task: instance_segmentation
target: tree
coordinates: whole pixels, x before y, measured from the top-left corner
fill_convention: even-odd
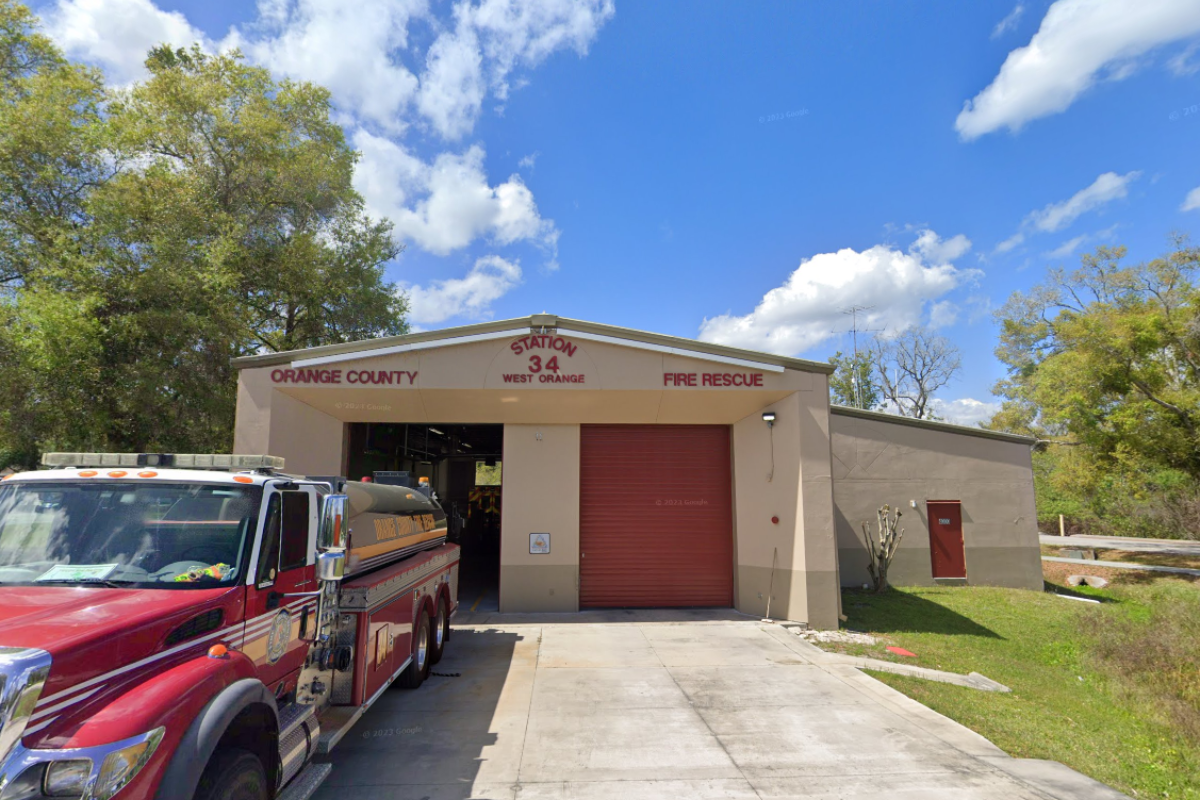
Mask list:
[[[1005,400],[1001,418],[1011,426],[1020,425],[1051,441],[1082,447],[1100,457],[1135,456],[1200,477],[1200,309],[1193,277],[1200,264],[1200,249],[1181,246],[1166,257],[1128,267],[1121,265],[1126,249],[1102,247],[1083,257],[1079,270],[1051,270],[1046,281],[1026,294],[1016,293],[997,315],[1002,325],[997,357],[1008,366],[1009,376],[995,388]]]
[[[1076,509],[1110,531],[1172,536],[1185,535],[1184,525],[1194,527],[1200,511],[1200,299],[1194,279],[1200,264],[1200,251],[1180,241],[1167,256],[1131,266],[1123,265],[1126,249],[1102,247],[1083,257],[1077,270],[1050,270],[1046,281],[1026,293],[1015,293],[997,315],[1002,327],[997,354],[1009,372],[995,389],[1006,401],[990,427],[1026,432],[1041,439],[1043,452],[1036,459],[1048,465],[1038,496]]]
[[[36,19],[26,7],[6,0],[0,0],[0,287],[12,288],[24,282],[38,270],[56,267],[65,255],[78,252],[78,230],[88,222],[84,204],[88,191],[104,179],[110,169],[102,158],[101,109],[104,95],[100,75],[94,70],[67,62],[48,38],[35,31]]]
[[[224,451],[230,444],[236,393],[232,357],[406,332],[406,299],[384,277],[384,266],[399,254],[388,222],[369,219],[351,181],[358,158],[332,120],[328,91],[310,84],[274,80],[266,70],[247,65],[237,52],[210,57],[198,50],[153,49],[147,60],[150,78],[126,89],[105,91],[97,73],[69,63],[40,32],[27,8],[0,0],[0,393],[0,456],[28,464],[40,449]]]
[[[887,576],[890,566],[905,530],[898,527],[902,514],[899,509],[893,510],[886,504],[877,510],[877,523],[876,532],[872,533],[869,523],[863,521],[862,526],[865,542],[867,546],[869,559],[867,567],[872,581],[874,591],[877,595],[886,592],[889,587]]]
[[[881,397],[876,375],[876,368],[873,351],[868,350],[846,356],[840,350],[829,360],[836,370],[830,378],[830,389],[833,402],[840,405],[865,409],[874,409],[880,405]]]
[[[922,328],[911,328],[891,339],[876,339],[874,346],[874,355],[882,399],[895,408],[900,415],[921,419],[937,419],[930,404],[935,392],[946,385],[960,369],[961,361],[958,349],[946,339]]]

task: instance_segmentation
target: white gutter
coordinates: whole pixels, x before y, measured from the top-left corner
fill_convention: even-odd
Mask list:
[[[384,356],[407,352],[431,349],[511,337],[523,334],[528,335],[528,328],[469,335],[394,346],[371,350],[355,351],[292,361],[292,367],[300,368]]]
[[[728,364],[777,373],[785,372],[785,368],[778,365],[672,347],[634,340],[576,331],[566,331],[560,329],[560,335],[646,350],[696,359]]]
[[[293,368],[302,368],[422,350],[426,350],[525,335],[534,335],[529,328],[521,328],[395,346],[371,350],[355,351],[292,361]],[[778,365],[621,338],[560,328],[555,335],[564,337],[581,339],[701,360],[745,367],[775,373],[783,373],[785,368]]]

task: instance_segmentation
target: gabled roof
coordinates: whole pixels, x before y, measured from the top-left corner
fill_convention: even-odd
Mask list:
[[[305,366],[462,344],[524,334],[556,331],[562,333],[570,332],[582,339],[597,341],[777,371],[787,369],[830,374],[834,368],[828,363],[797,359],[620,327],[564,318],[546,314],[369,340],[238,358],[232,362],[236,370],[285,364]]]

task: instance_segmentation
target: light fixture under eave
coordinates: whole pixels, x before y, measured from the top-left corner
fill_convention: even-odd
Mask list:
[[[429,432],[439,435],[445,435],[444,432],[438,429],[433,427],[428,427]]]
[[[461,447],[469,449],[472,449],[472,445],[468,443],[461,443]]]

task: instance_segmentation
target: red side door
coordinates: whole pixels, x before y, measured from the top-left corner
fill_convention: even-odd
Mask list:
[[[264,501],[261,539],[257,546],[257,557],[248,594],[245,636],[242,651],[254,661],[261,679],[279,695],[290,693],[307,656],[309,645],[303,638],[315,623],[316,599],[286,595],[316,591],[315,552],[318,511],[318,497],[313,487],[279,490],[269,486]]]
[[[932,572],[934,578],[966,578],[966,569],[961,507],[960,501],[927,501],[927,514],[930,536]]]

